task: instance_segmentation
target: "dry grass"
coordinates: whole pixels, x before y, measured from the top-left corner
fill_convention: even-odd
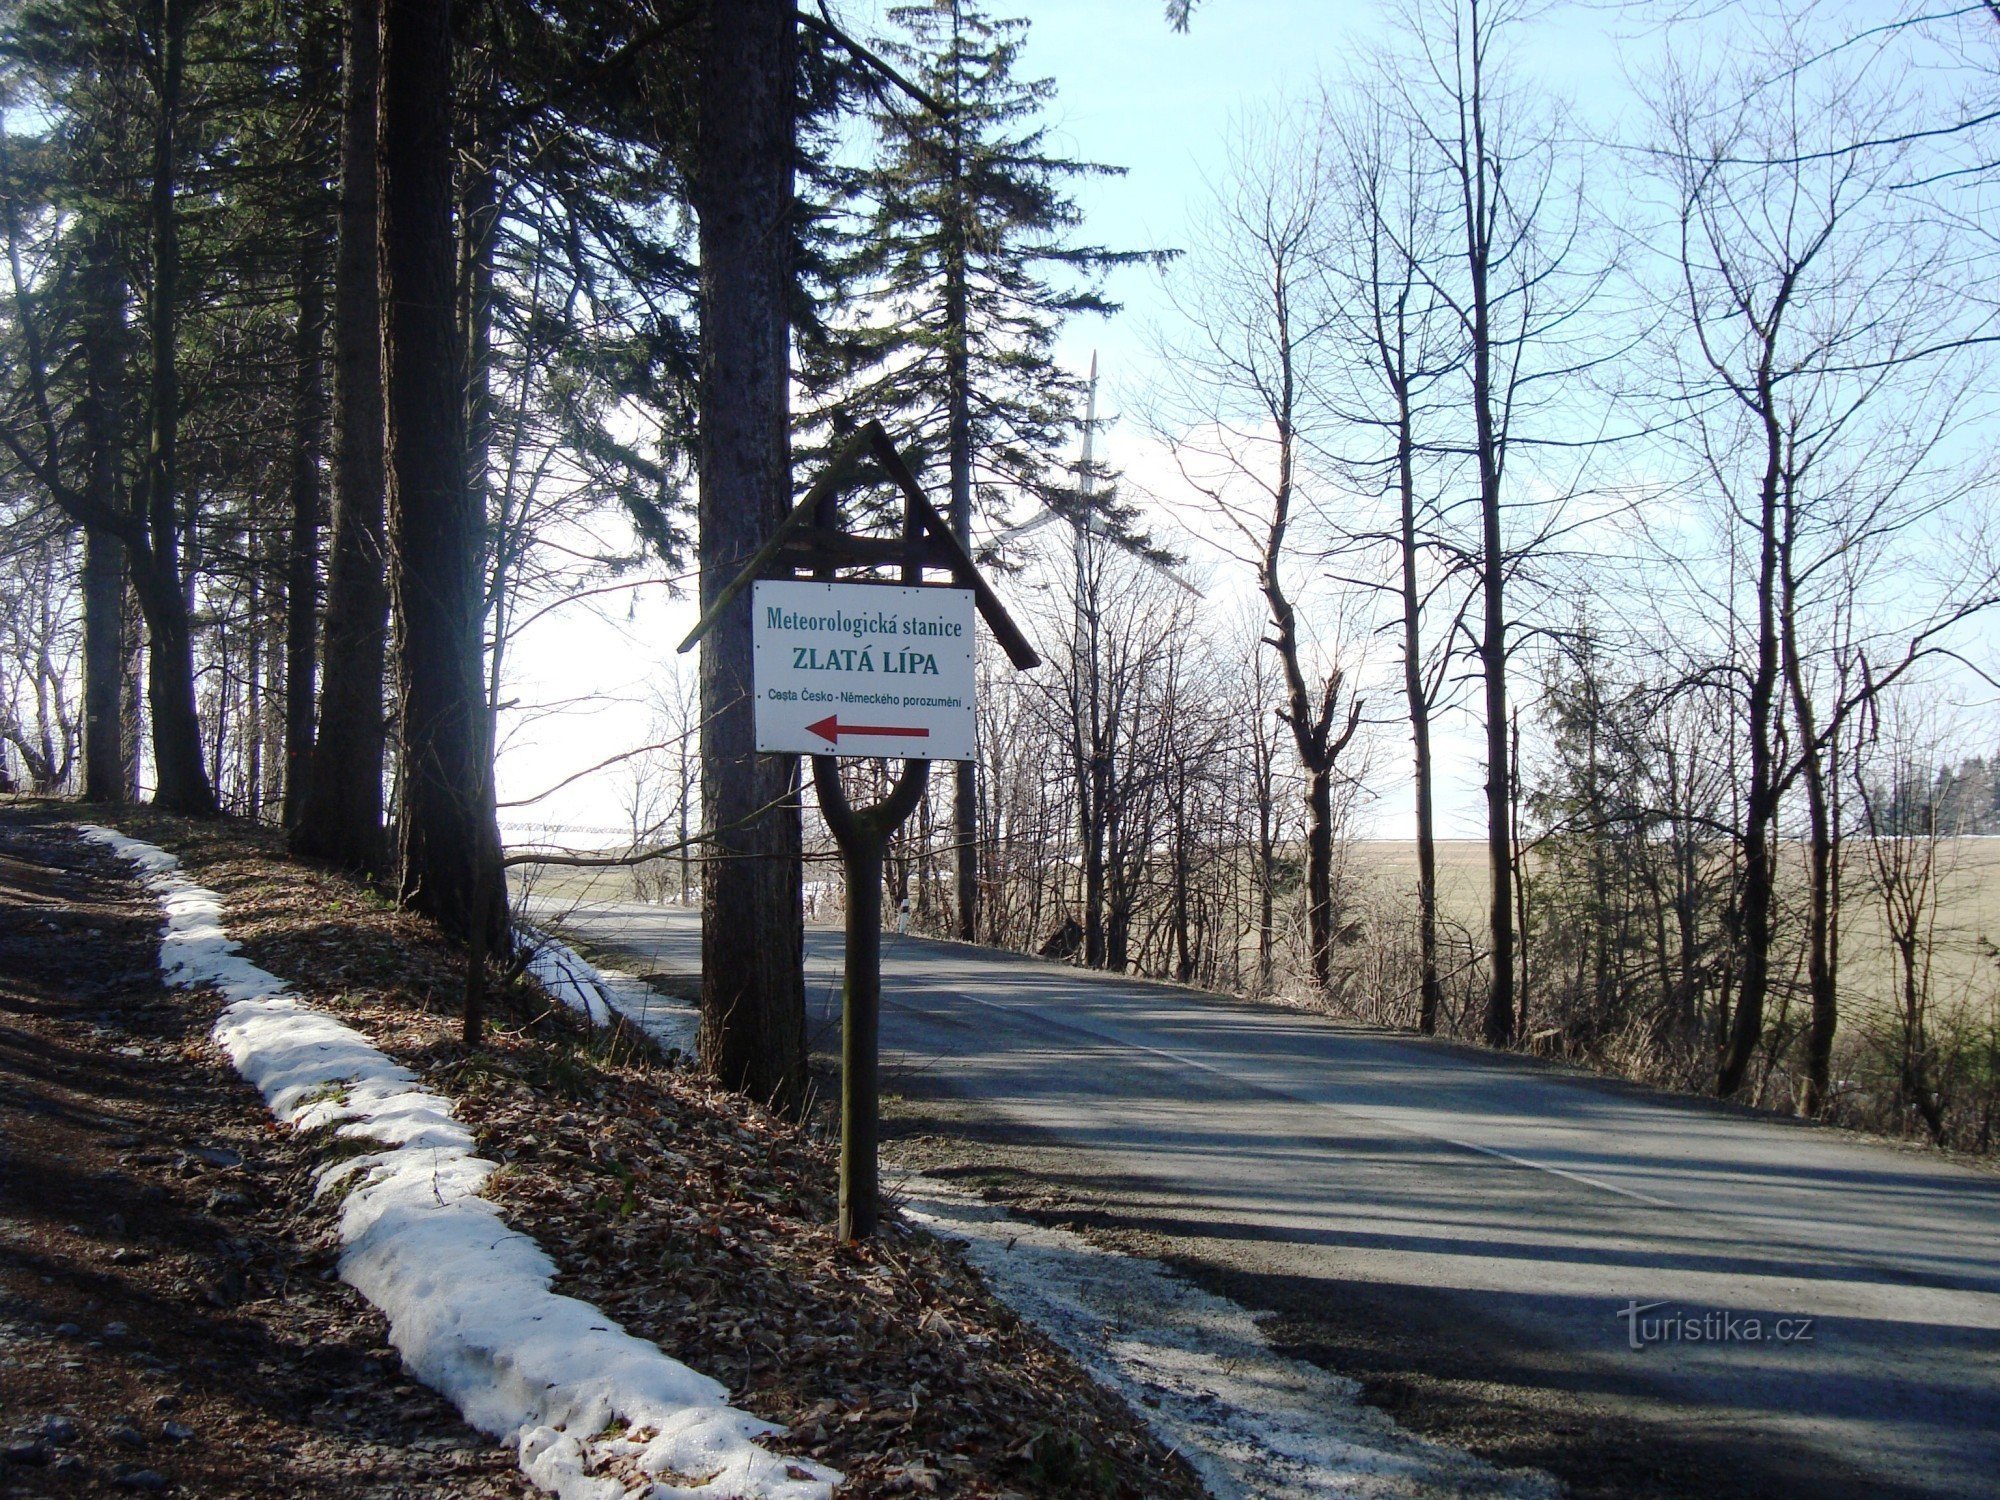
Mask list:
[[[1996,954],[2000,954],[2000,837],[1947,840],[1939,853],[1940,897],[1934,934],[1933,996],[1940,1009],[1953,1010],[1991,998],[1997,979]],[[1866,858],[1858,844],[1850,844],[1844,887],[1842,947],[1845,1005],[1856,1020],[1876,1014],[1891,996],[1894,974],[1880,905],[1869,884]],[[1482,945],[1489,888],[1484,842],[1459,838],[1437,842],[1440,914],[1447,926]],[[1381,895],[1392,896],[1415,889],[1416,845],[1410,840],[1364,840],[1347,845],[1342,854],[1352,876]],[[583,905],[635,899],[630,871],[535,868],[527,886],[537,895]],[[1787,867],[1793,878],[1793,895],[1803,903],[1803,850]]]
[[[1940,897],[1934,934],[1933,996],[1940,1009],[1955,1009],[1990,998],[1996,983],[1996,951],[2000,951],[2000,837],[1946,840],[1939,854]],[[1857,1020],[1877,1013],[1892,993],[1893,968],[1881,907],[1869,883],[1866,859],[1858,843],[1849,845],[1842,917],[1843,1002],[1848,1014]],[[1438,844],[1440,914],[1446,923],[1473,934],[1484,934],[1489,889],[1483,841],[1446,839]],[[1415,888],[1416,857],[1414,841],[1370,840],[1349,845],[1345,855],[1353,872],[1386,894]],[[1803,904],[1803,849],[1787,865],[1796,900]]]

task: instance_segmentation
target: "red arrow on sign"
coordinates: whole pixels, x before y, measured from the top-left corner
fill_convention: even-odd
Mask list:
[[[841,724],[836,714],[806,726],[808,731],[833,744],[837,744],[841,736],[866,736],[923,738],[928,737],[929,729],[920,727],[900,727]]]

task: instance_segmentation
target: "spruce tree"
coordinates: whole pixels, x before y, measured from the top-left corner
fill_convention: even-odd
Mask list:
[[[122,575],[128,575],[146,625],[148,696],[157,802],[182,813],[215,812],[220,757],[204,754],[204,699],[214,710],[219,674],[199,660],[240,621],[233,601],[262,592],[269,559],[259,544],[261,479],[292,425],[270,409],[270,393],[288,383],[294,360],[291,279],[299,258],[299,211],[317,191],[302,104],[311,87],[297,65],[303,10],[249,7],[212,0],[41,0],[9,9],[0,30],[9,101],[23,104],[0,154],[10,247],[25,254],[8,294],[20,349],[0,373],[0,394],[20,419],[6,427],[4,444],[45,499],[92,535],[90,697],[98,731],[90,781],[95,795],[115,795],[131,782],[124,752]],[[267,645],[257,620],[244,642]]]
[[[1066,188],[1078,178],[1119,173],[1123,169],[1053,155],[1042,116],[1054,93],[1054,82],[1015,76],[1029,23],[990,17],[965,0],[935,0],[889,12],[898,35],[882,48],[939,106],[928,110],[884,93],[874,112],[879,154],[848,181],[858,206],[848,254],[835,266],[866,313],[831,334],[806,364],[819,418],[837,431],[871,418],[881,421],[920,469],[942,459],[949,475],[951,524],[970,547],[974,515],[1003,519],[1026,499],[1072,516],[1083,503],[1067,460],[1083,404],[1081,383],[1054,361],[1054,343],[1066,318],[1116,310],[1099,292],[1102,272],[1155,256],[1072,243],[1082,217]],[[954,790],[958,936],[977,939],[977,797],[974,765],[958,765]]]

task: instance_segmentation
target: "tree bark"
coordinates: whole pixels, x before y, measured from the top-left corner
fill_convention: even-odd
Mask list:
[[[698,448],[701,594],[704,606],[718,596],[783,517],[789,503],[789,300],[796,282],[793,254],[796,10],[793,0],[710,0],[700,43],[698,98],[699,136],[693,187],[700,231],[701,368]],[[797,1107],[806,1079],[798,762],[794,756],[760,756],[755,750],[748,591],[703,640],[701,669],[704,806],[715,835],[703,887],[703,974],[701,1052],[704,1064],[722,1083],[783,1108]]]
[[[1799,638],[1797,583],[1794,570],[1795,517],[1788,493],[1779,551],[1780,594],[1779,625],[1781,664],[1799,737],[1798,762],[1806,795],[1809,827],[1808,852],[1807,970],[1810,1011],[1806,1042],[1807,1073],[1799,1104],[1802,1113],[1816,1117],[1825,1107],[1831,1085],[1831,1058],[1838,1025],[1838,905],[1837,826],[1833,811],[1830,777]],[[1838,733],[1837,711],[1832,732]]]
[[[1260,994],[1270,989],[1275,963],[1275,916],[1277,831],[1271,759],[1260,746],[1257,755],[1257,784],[1255,794],[1258,823],[1257,840],[1258,862],[1258,990]]]
[[[326,414],[324,400],[325,272],[323,247],[314,231],[301,254],[297,270],[289,530],[285,579],[283,824],[295,827],[304,803],[313,751],[319,608],[320,538],[324,509],[321,474]]]
[[[126,567],[125,549],[115,536],[96,528],[85,528],[83,582],[84,607],[84,698],[85,800],[116,804],[126,800],[123,706]]]
[[[467,450],[467,483],[484,517],[493,514],[489,486],[489,464],[495,417],[492,389],[492,334],[495,299],[495,259],[500,213],[498,85],[483,43],[472,58],[471,118],[467,123],[461,152],[458,225],[458,316],[465,343]],[[493,669],[489,676],[489,700],[499,702],[499,643],[496,639]]]
[[[334,453],[331,536],[324,629],[324,676],[314,758],[291,844],[294,851],[371,874],[383,874],[384,661],[389,602],[385,576],[385,482],[376,159],[381,14],[379,0],[349,0],[343,77],[341,190],[334,295]]]
[[[1397,432],[1404,687],[1412,735],[1417,859],[1420,966],[1419,1032],[1434,1035],[1442,997],[1438,965],[1436,860],[1432,753],[1430,739],[1430,701],[1423,675],[1421,628],[1422,599],[1418,576],[1413,432],[1408,388],[1399,381],[1395,390],[1398,406]]]
[[[128,799],[131,783],[126,770],[125,678],[126,603],[128,567],[124,544],[102,526],[85,526],[83,574],[84,616],[84,795],[88,801],[117,804]],[[109,514],[125,511],[120,472],[123,445],[119,420],[125,385],[125,283],[116,268],[110,235],[100,230],[91,243],[85,291],[88,321],[84,350],[86,386],[80,419],[88,452],[88,492],[93,505]]]
[[[399,833],[401,898],[462,941],[497,934],[504,929],[504,899],[488,876],[500,858],[482,667],[483,519],[467,481],[462,347],[455,311],[450,6],[440,0],[386,0],[381,55],[381,258],[393,599],[401,683],[399,727],[404,783]]]
[[[1773,351],[1767,340],[1757,379],[1758,408],[1766,446],[1764,474],[1760,486],[1756,661],[1750,684],[1748,725],[1749,783],[1746,794],[1741,873],[1735,911],[1739,954],[1736,1002],[1718,1064],[1717,1095],[1728,1098],[1740,1090],[1762,1038],[1764,1007],[1768,991],[1776,858],[1773,841],[1779,798],[1774,714],[1780,667],[1779,635],[1776,617],[1779,557],[1779,508],[1784,440],[1777,419],[1772,367]]]
[[[149,441],[144,474],[146,524],[149,535],[149,565],[136,569],[140,600],[149,628],[148,682],[156,779],[155,804],[165,810],[203,817],[217,813],[215,793],[203,763],[192,654],[192,630],[179,564],[181,518],[177,445],[180,401],[177,348],[181,262],[176,195],[186,38],[191,18],[192,0],[158,0],[155,9],[157,59],[152,63],[156,113],[152,146],[149,221],[152,260],[147,317],[152,367],[149,396]]]
[[[1823,777],[1814,767],[1807,775],[1807,797],[1811,827],[1808,846],[1808,985],[1810,1009],[1806,1043],[1807,1074],[1800,1102],[1801,1113],[1816,1117],[1824,1108],[1831,1090],[1831,1061],[1838,1024],[1838,983],[1836,845],[1829,818]]]
[[[1077,641],[1084,655],[1077,683],[1072,752],[1077,762],[1083,905],[1083,962],[1088,967],[1102,969],[1108,964],[1104,909],[1106,898],[1106,841],[1113,764],[1109,734],[1102,709],[1099,630],[1102,568],[1091,554],[1088,528],[1079,522],[1076,535]]]
[[[1106,899],[1105,818],[1109,756],[1092,751],[1088,752],[1081,784],[1083,788],[1081,815],[1084,923],[1083,959],[1086,966],[1101,969],[1107,966],[1108,956],[1104,911]]]
[[[945,238],[946,320],[951,342],[947,357],[947,441],[951,492],[949,521],[960,542],[971,552],[973,470],[966,204],[962,186],[964,165],[956,115],[952,123],[951,208]],[[953,769],[953,810],[957,936],[964,942],[977,942],[979,890],[977,766],[974,762],[958,762]]]
[[[964,266],[960,262],[949,300],[957,306],[958,338],[950,355],[949,394],[949,449],[951,484],[950,519],[952,529],[969,553],[972,546],[972,469],[969,360],[964,341]],[[953,769],[953,821],[955,856],[957,937],[964,942],[977,942],[979,915],[979,807],[976,762],[958,762]]]
[[[1506,679],[1507,655],[1504,583],[1506,564],[1501,523],[1499,469],[1491,392],[1491,348],[1486,319],[1483,265],[1475,274],[1474,404],[1478,438],[1482,538],[1480,554],[1482,629],[1479,645],[1485,714],[1487,835],[1490,890],[1489,918],[1491,971],[1484,1023],[1485,1040],[1496,1047],[1511,1044],[1516,1028],[1516,971],[1513,897],[1514,857],[1511,811],[1511,763]]]
[[[1312,984],[1316,993],[1325,995],[1331,992],[1334,933],[1331,872],[1332,856],[1332,780],[1330,768],[1308,768],[1306,795],[1307,825],[1307,905]]]
[[[1114,858],[1108,871],[1105,900],[1103,968],[1112,973],[1129,972],[1131,927],[1135,895],[1125,861]]]

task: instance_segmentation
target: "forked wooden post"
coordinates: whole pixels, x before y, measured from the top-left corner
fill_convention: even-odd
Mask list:
[[[841,1240],[869,1239],[876,1231],[879,1212],[879,1089],[878,1048],[881,990],[880,963],[883,868],[886,845],[921,800],[927,785],[930,761],[910,760],[884,800],[862,809],[852,807],[841,784],[838,759],[829,755],[812,756],[814,782],[821,810],[842,852],[846,894],[838,1231]]]

